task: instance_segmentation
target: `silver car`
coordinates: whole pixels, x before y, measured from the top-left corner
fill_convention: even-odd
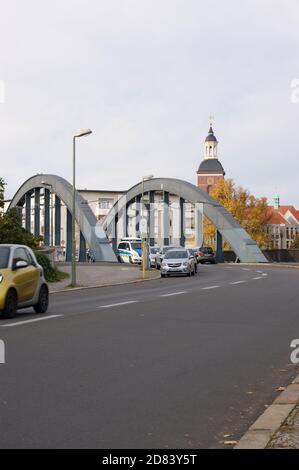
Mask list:
[[[167,252],[168,251],[172,249],[179,249],[184,247],[177,246],[165,245],[166,246],[162,246],[156,255],[156,260],[155,267],[158,269],[162,268],[161,267],[161,265],[165,255]]]
[[[195,263],[196,263],[194,256],[188,249],[172,249],[167,251],[161,264],[161,277],[166,277],[173,274],[183,274],[187,276],[195,275],[196,271]]]
[[[160,249],[160,247],[158,246],[152,246],[150,247],[149,248],[149,261],[150,267],[156,267],[156,256]]]

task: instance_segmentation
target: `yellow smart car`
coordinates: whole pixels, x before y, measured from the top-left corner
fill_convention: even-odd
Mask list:
[[[44,313],[48,310],[49,296],[49,292],[47,284],[44,277],[43,268],[39,265],[33,252],[29,247],[21,245],[6,245],[0,244],[0,314],[6,318],[10,318],[14,317],[18,308],[22,308],[33,307],[36,313]]]

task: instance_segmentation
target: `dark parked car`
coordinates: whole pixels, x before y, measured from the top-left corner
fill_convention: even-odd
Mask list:
[[[197,261],[202,264],[208,262],[213,263],[211,264],[216,264],[216,255],[213,249],[214,248],[202,246],[196,251]]]

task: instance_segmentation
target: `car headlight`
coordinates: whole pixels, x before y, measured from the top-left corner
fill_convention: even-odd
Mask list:
[[[2,282],[4,278],[2,274],[0,274],[0,285],[1,283]]]
[[[185,267],[189,266],[188,265],[188,262],[184,262],[181,264]]]
[[[167,265],[166,261],[162,261],[162,264],[160,265],[165,266]]]

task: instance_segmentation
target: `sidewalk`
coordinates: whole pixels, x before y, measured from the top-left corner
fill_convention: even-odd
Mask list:
[[[77,284],[81,287],[88,287],[107,286],[142,281],[142,273],[140,266],[136,266],[127,264],[111,263],[112,264],[98,263],[81,263],[77,265]],[[69,288],[71,277],[69,277],[61,281],[49,284],[50,292],[59,292]],[[64,263],[56,265],[58,269],[71,275],[71,265]],[[154,279],[160,277],[159,271],[155,270],[146,271],[146,279]]]
[[[256,421],[252,425],[239,441],[235,447],[237,449],[299,449],[299,374],[287,388],[282,388],[282,392]]]
[[[294,410],[289,416],[281,427],[273,437],[267,447],[273,449],[299,449],[299,402]]]

